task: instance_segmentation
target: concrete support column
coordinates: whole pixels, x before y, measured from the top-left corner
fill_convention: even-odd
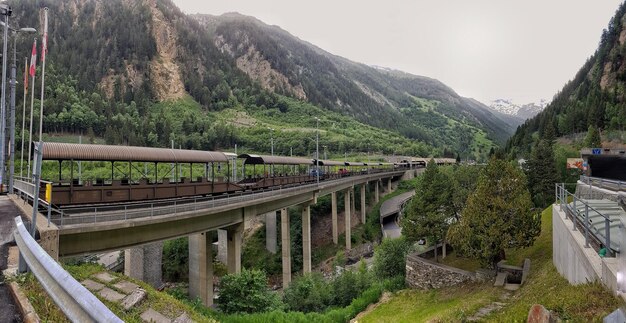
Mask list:
[[[346,190],[344,195],[345,213],[345,240],[346,248],[347,250],[351,249],[351,215],[350,208],[351,210],[350,204],[351,206],[350,197],[351,193],[350,193],[353,189],[351,188],[347,190]]]
[[[312,269],[311,262],[311,227],[310,210],[310,206],[307,202],[307,204],[303,205],[302,214],[302,225],[303,261],[303,273],[310,273]]]
[[[290,225],[289,216],[286,208],[281,209],[281,234],[282,256],[283,280],[283,288],[286,288],[289,284],[291,280],[291,264],[290,243],[291,245],[290,236]]]
[[[392,178],[389,178],[388,181],[388,193],[391,193],[392,191]]]
[[[379,181],[378,179],[375,183],[375,203],[378,203],[380,199],[379,186]]]
[[[124,275],[141,280],[151,285],[156,288],[160,287],[162,283],[162,258],[163,242],[157,242],[134,248],[125,249],[125,262]]]
[[[351,214],[357,215],[356,214],[356,208],[355,203],[356,199],[355,196],[355,192],[354,187],[350,190],[351,198]]]
[[[244,223],[239,223],[226,228],[227,234],[227,264],[229,273],[237,273],[237,274],[241,272],[241,253],[242,249],[243,235]]]
[[[332,220],[332,231],[333,243],[336,244],[338,243],[338,226],[337,205],[337,192],[332,192],[331,195]]]
[[[221,263],[226,264],[227,262],[227,246],[228,244],[227,231],[222,229],[218,229],[217,231],[218,241],[218,251],[217,258]]]
[[[366,184],[362,184],[360,188],[360,192],[361,210],[361,223],[365,224],[366,220],[367,209],[366,206]]]
[[[277,251],[277,236],[276,217],[276,213],[277,212],[273,211],[265,214],[266,236],[266,249],[271,253],[275,254]]]
[[[213,262],[212,243],[214,232],[210,231],[201,234],[197,234],[189,236],[189,296],[193,299],[200,298],[205,306],[213,306]]]

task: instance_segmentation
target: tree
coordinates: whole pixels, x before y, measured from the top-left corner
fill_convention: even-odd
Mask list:
[[[220,283],[220,296],[217,300],[217,304],[222,311],[226,313],[250,313],[270,311],[279,308],[281,304],[278,296],[270,291],[267,286],[267,280],[264,272],[257,270],[249,270],[243,269],[240,274],[229,274],[224,276]]]
[[[440,241],[445,238],[450,220],[454,215],[451,196],[451,189],[450,180],[444,173],[440,172],[436,162],[432,159],[430,160],[423,175],[417,186],[415,195],[409,205],[401,223],[403,234],[411,241],[416,241],[424,238],[436,245]],[[437,259],[437,250],[435,247],[435,259]]]
[[[498,261],[505,258],[505,249],[531,246],[540,232],[540,216],[532,210],[532,203],[527,189],[525,176],[521,171],[503,160],[492,158],[481,174],[475,191],[468,199],[459,222],[450,227],[448,238],[457,251],[469,257],[479,259],[483,265],[493,268]]]
[[[325,282],[323,276],[319,273],[312,273],[296,278],[284,291],[283,300],[287,307],[290,311],[311,312],[315,311],[320,312],[330,305],[333,297],[331,287],[329,284]]]
[[[590,125],[588,129],[588,132],[584,140],[583,145],[584,147],[595,148],[601,147],[601,138],[597,127]]]
[[[399,276],[405,277],[406,256],[409,249],[409,245],[404,237],[402,237],[395,239],[384,239],[380,245],[375,250],[373,270],[376,278],[382,279],[391,278]]]
[[[546,140],[542,139],[536,144],[531,153],[531,156],[525,165],[528,182],[528,188],[531,194],[535,206],[543,208],[550,204],[554,197],[554,185],[559,179],[559,175],[557,171],[553,146]]]

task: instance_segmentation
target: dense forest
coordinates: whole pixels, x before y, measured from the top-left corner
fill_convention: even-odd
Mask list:
[[[545,110],[519,127],[514,135],[505,146],[512,156],[522,155],[527,156],[530,152],[531,148],[538,138],[543,137],[548,128],[554,129],[557,136],[562,136],[585,132],[591,129],[602,131],[604,139],[608,141],[614,138],[623,142],[622,133],[625,129],[626,123],[626,63],[626,31],[624,23],[626,16],[626,4],[622,4],[602,34],[598,49],[586,62],[576,74],[553,99]]]
[[[275,137],[277,152],[311,155],[313,133],[319,125],[321,143],[333,154],[392,154],[450,156],[482,160],[491,149],[502,143],[512,131],[501,118],[476,101],[461,97],[439,81],[396,71],[376,69],[335,56],[296,38],[278,27],[268,26],[253,18],[239,15],[207,16],[186,16],[169,0],[147,1],[119,1],[72,0],[68,1],[27,0],[10,2],[14,12],[11,23],[20,26],[32,26],[41,31],[41,8],[49,7],[49,52],[47,56],[44,128],[45,138],[83,135],[93,142],[103,139],[106,143],[168,147],[174,142],[176,146],[191,149],[230,150],[237,144],[257,152],[269,152],[269,137]],[[269,87],[242,66],[242,58],[255,70],[269,65],[273,78],[281,81]],[[19,35],[16,42],[20,58],[29,52],[33,38]],[[40,79],[36,80],[34,114],[38,116]],[[17,106],[22,107],[23,88],[17,86]],[[17,112],[17,126],[21,128],[21,113]],[[20,76],[22,61],[18,59],[18,80]],[[323,121],[315,124],[315,116]],[[37,78],[42,75],[38,65]],[[271,134],[267,128],[278,130]]]

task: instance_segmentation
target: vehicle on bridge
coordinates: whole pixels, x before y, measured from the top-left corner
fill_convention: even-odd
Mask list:
[[[42,161],[58,161],[58,178],[44,178],[51,183],[43,184],[40,190],[40,197],[57,206],[66,206],[124,202],[216,195],[311,183],[316,182],[319,171],[319,181],[336,179],[349,176],[396,170],[407,165],[378,162],[367,163],[309,159],[300,157],[274,156],[247,154],[238,155],[223,152],[123,146],[77,144],[44,142],[43,147]],[[96,178],[83,181],[76,177],[75,168],[76,162],[110,163],[110,179]],[[244,179],[235,182],[231,176],[231,163],[238,158],[243,166]],[[63,165],[67,166],[69,162],[69,177],[64,178]],[[182,176],[182,167],[190,177]],[[194,178],[194,164],[198,176]],[[198,175],[198,164],[202,165],[201,170]]]

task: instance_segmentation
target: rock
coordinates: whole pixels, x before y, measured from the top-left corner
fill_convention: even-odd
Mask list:
[[[81,282],[82,285],[89,290],[93,292],[98,291],[104,288],[105,286],[102,284],[89,279],[86,279]]]
[[[100,281],[107,283],[109,283],[116,279],[116,277],[106,272],[102,272],[91,276],[93,277]]]
[[[554,315],[543,306],[539,304],[534,304],[530,309],[529,314],[527,320],[528,323],[555,323],[559,321]]]
[[[171,321],[169,318],[151,308],[149,308],[149,309],[142,313],[140,317],[144,322],[163,323],[170,323]]]
[[[117,292],[107,287],[104,287],[99,293],[102,297],[109,301],[113,302],[117,302],[124,298],[125,296],[126,295]]]
[[[137,288],[132,293],[124,298],[121,304],[123,308],[127,311],[141,302],[146,297],[147,293],[145,290]]]
[[[190,323],[194,322],[188,315],[185,311],[183,314],[182,314],[173,321],[173,323]]]
[[[136,284],[123,280],[121,280],[112,286],[118,289],[127,294],[133,293],[139,286]]]

